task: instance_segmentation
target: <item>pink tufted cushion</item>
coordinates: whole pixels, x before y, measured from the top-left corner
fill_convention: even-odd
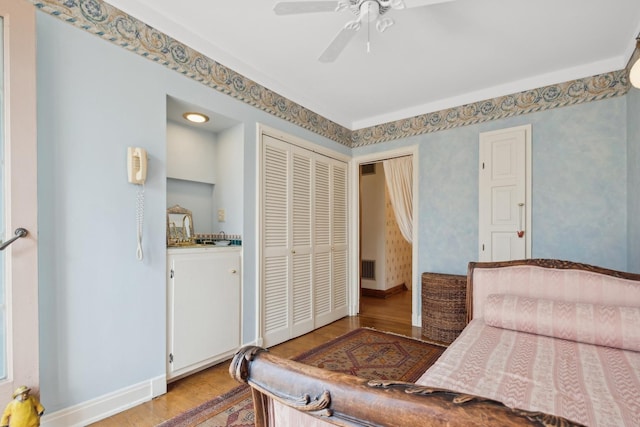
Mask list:
[[[586,343],[612,347],[640,352],[640,307],[632,307],[560,301],[503,294],[490,294],[484,305],[484,322],[491,326]]]

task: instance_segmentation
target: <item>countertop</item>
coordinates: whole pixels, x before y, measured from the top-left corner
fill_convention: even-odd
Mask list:
[[[192,244],[194,245],[178,246],[173,246],[167,247],[167,254],[187,253],[208,252],[240,252],[243,246],[237,245],[221,246],[217,246],[209,244]]]

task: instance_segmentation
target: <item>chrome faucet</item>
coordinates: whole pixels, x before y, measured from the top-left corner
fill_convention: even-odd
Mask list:
[[[226,235],[224,231],[220,231],[219,234],[221,237],[220,241],[221,240],[226,240]]]

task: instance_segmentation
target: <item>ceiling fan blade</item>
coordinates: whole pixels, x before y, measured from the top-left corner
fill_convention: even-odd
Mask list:
[[[332,62],[336,59],[356,33],[360,27],[359,23],[358,21],[354,21],[347,24],[336,36],[330,44],[320,56],[318,61],[326,63]]]
[[[427,6],[454,1],[455,0],[403,0],[404,3],[406,8],[411,8],[418,7]]]
[[[274,7],[274,12],[278,15],[301,14],[307,13],[324,12],[335,11],[338,5],[339,1],[293,1],[289,2],[283,2],[277,3]]]

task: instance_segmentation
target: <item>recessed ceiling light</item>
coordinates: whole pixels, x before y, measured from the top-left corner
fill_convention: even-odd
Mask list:
[[[208,121],[209,121],[209,117],[201,113],[193,112],[187,112],[183,114],[183,117],[187,120],[194,123],[204,123]]]

